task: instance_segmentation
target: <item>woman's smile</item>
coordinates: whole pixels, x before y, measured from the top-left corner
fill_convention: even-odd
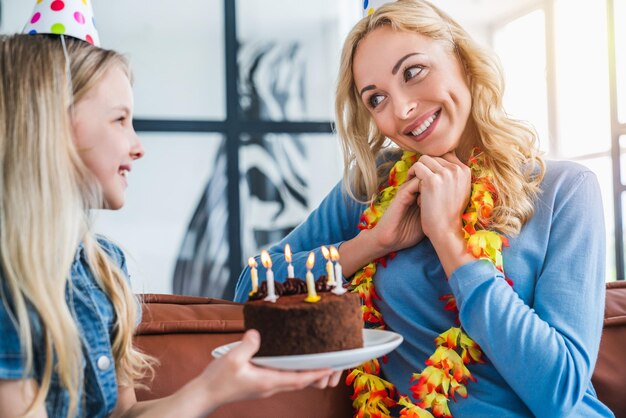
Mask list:
[[[441,113],[441,109],[439,109],[428,116],[422,117],[420,118],[407,129],[405,130],[404,134],[412,138],[417,141],[420,141],[424,139],[433,132],[439,120],[439,116]]]

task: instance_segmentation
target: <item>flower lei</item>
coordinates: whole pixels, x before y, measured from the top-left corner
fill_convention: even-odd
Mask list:
[[[399,396],[393,384],[380,377],[380,365],[377,359],[373,359],[351,370],[345,383],[354,387],[352,398],[357,418],[385,418],[390,416],[390,408],[401,404],[400,417],[415,418],[452,417],[448,405],[449,396],[456,402],[456,395],[467,398],[467,381],[476,381],[466,366],[472,363],[485,363],[482,350],[461,327],[452,327],[434,339],[436,350],[425,362],[426,366],[421,373],[414,373],[410,382],[415,382],[410,389],[417,402],[413,403],[408,396]],[[508,244],[506,237],[490,230],[482,229],[491,216],[497,194],[492,182],[492,173],[483,167],[481,154],[475,151],[468,162],[472,175],[472,187],[468,205],[462,216],[464,235],[467,242],[467,250],[477,258],[489,259],[503,272],[501,247]],[[396,194],[399,187],[406,181],[408,170],[417,160],[417,154],[405,151],[400,160],[395,163],[388,176],[388,186],[380,190],[378,197],[362,214],[358,226],[360,230],[373,228],[382,216]],[[350,291],[359,293],[363,303],[363,319],[367,328],[385,329],[386,326],[374,300],[380,299],[375,290],[374,277],[378,263],[386,268],[386,263],[396,257],[394,252],[384,257],[373,261],[357,272],[350,283]],[[459,324],[456,301],[452,293],[439,297],[445,303],[444,310],[456,312]]]

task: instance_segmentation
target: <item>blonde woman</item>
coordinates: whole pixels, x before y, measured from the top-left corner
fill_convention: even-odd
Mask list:
[[[474,42],[463,28],[427,1],[401,0],[386,4],[357,23],[344,43],[336,99],[336,122],[345,157],[344,183],[338,184],[308,219],[273,249],[276,270],[282,269],[279,255],[287,242],[295,253],[292,263],[302,269],[307,253],[323,244],[338,245],[345,277],[350,277],[350,289],[362,295],[365,325],[402,333],[405,342],[384,361],[353,370],[347,381],[355,384],[354,405],[361,416],[396,416],[401,409],[406,416],[481,417],[607,417],[613,415],[597,398],[590,382],[600,342],[604,301],[604,225],[599,188],[594,174],[576,163],[545,161],[537,153],[534,131],[525,124],[508,117],[502,106],[503,82],[498,62]],[[244,300],[249,290],[248,268],[238,283],[236,300]],[[323,274],[323,263],[317,263],[317,274]]]
[[[65,38],[66,56],[58,36],[14,35],[0,38],[0,227],[0,417],[96,417],[113,416],[186,417],[205,416],[224,403],[311,386],[326,387],[331,371],[288,373],[254,367],[248,360],[259,348],[259,335],[255,332],[246,333],[241,346],[223,358],[212,362],[202,374],[170,397],[146,403],[136,403],[133,386],[149,369],[149,359],[132,347],[132,336],[139,317],[138,306],[129,287],[124,255],[116,245],[90,232],[89,210],[93,208],[119,209],[123,206],[125,191],[133,162],[144,155],[143,147],[132,127],[133,101],[128,63],[121,55],[72,38]],[[69,78],[66,69],[68,60],[71,66]]]

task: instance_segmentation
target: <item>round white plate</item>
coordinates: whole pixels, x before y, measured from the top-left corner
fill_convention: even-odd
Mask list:
[[[355,367],[368,360],[382,356],[394,350],[404,340],[401,335],[391,331],[368,329],[363,329],[364,347],[332,352],[313,354],[265,357],[254,357],[250,360],[257,365],[270,368],[288,370],[304,370],[324,368],[330,368],[334,370],[342,370]],[[211,353],[214,358],[219,358],[241,342],[237,341],[215,348]]]

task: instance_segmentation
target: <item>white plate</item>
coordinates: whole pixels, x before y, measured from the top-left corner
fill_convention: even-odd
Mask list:
[[[382,356],[394,350],[404,340],[401,335],[391,331],[368,329],[363,329],[364,347],[332,352],[313,354],[265,357],[254,357],[250,360],[257,365],[270,368],[288,370],[303,370],[325,368],[340,370],[355,367],[368,360]],[[241,342],[237,341],[215,348],[211,353],[214,358],[218,358],[225,354]]]

